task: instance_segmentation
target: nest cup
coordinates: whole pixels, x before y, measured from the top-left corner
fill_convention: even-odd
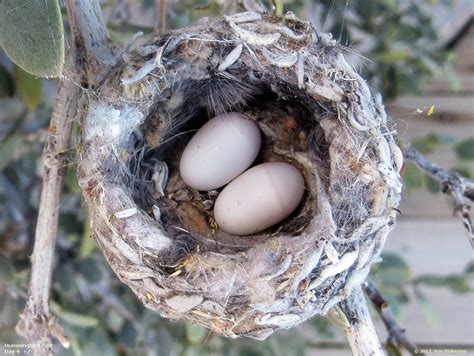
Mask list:
[[[121,281],[130,287],[145,306],[170,319],[187,319],[225,336],[264,339],[278,329],[293,327],[317,314],[323,314],[349,295],[366,277],[372,263],[377,261],[395,217],[401,189],[399,173],[402,165],[402,156],[390,127],[379,95],[372,96],[366,83],[346,61],[347,49],[290,13],[280,17],[247,12],[218,19],[204,19],[196,25],[159,37],[137,41],[123,55],[123,60],[112,70],[93,96],[89,95],[82,126],[79,179],[90,212],[94,235],[106,259]],[[258,234],[250,236],[233,236],[220,230],[212,216],[212,206],[219,191],[198,192],[184,185],[178,170],[180,155],[193,133],[214,115],[231,111],[241,112],[256,122],[262,131],[263,145],[256,162],[285,161],[297,167],[304,176],[306,191],[300,205],[288,219]]]

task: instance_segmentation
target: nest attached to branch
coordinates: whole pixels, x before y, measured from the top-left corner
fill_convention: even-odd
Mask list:
[[[89,96],[82,127],[79,178],[91,216],[95,237],[107,260],[122,282],[129,286],[145,306],[168,318],[189,320],[225,336],[264,339],[278,329],[293,327],[317,314],[322,314],[349,295],[352,289],[364,281],[373,262],[377,261],[395,216],[401,189],[399,173],[403,158],[390,127],[379,95],[372,96],[366,83],[346,61],[347,49],[290,13],[280,17],[247,12],[219,19],[203,19],[197,25],[132,45],[94,94]],[[182,151],[194,132],[217,113],[239,111],[256,122],[263,133],[263,147],[256,162],[285,161],[299,168],[305,178],[306,192],[298,209],[282,223],[253,236],[233,236],[220,230],[212,216],[212,206],[218,191],[199,192],[187,187],[180,178],[178,164]]]

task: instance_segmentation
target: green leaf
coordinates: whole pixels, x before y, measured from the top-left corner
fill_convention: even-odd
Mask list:
[[[447,282],[445,277],[436,275],[425,275],[418,277],[416,280],[417,283],[424,284],[433,287],[442,287],[446,286]]]
[[[334,332],[331,327],[333,325],[331,325],[327,316],[325,317],[320,316],[316,316],[311,320],[311,325],[316,329],[319,336],[323,338],[333,338],[334,336]]]
[[[124,318],[113,309],[111,309],[107,311],[106,320],[107,324],[111,330],[115,331],[113,332],[118,332],[121,328],[125,320]]]
[[[183,356],[200,356],[202,355],[200,351],[193,346],[191,345],[189,345],[183,350],[182,355]]]
[[[8,293],[3,293],[0,296],[0,317],[2,328],[2,342],[4,337],[5,325],[14,325],[18,320],[18,315],[19,311],[24,307],[22,305],[21,309],[17,305],[16,300]]]
[[[66,174],[65,179],[65,184],[69,189],[72,192],[78,194],[82,191],[78,183],[76,170],[77,172],[77,167],[75,166],[70,165]]]
[[[379,278],[383,284],[397,287],[397,297],[403,302],[404,297],[402,294],[403,291],[398,287],[409,281],[411,277],[411,273],[410,269],[408,265],[402,258],[397,255],[393,254],[382,254],[382,261],[379,266],[380,267],[377,274],[377,278]]]
[[[156,337],[159,341],[157,347],[157,351],[158,355],[169,355],[172,353],[173,349],[173,338],[169,331],[164,327],[160,327],[155,333]]]
[[[456,137],[453,136],[448,134],[436,134],[437,140],[438,138],[439,143],[443,145],[452,144],[456,142]]]
[[[102,273],[100,269],[96,260],[91,257],[88,257],[83,259],[76,264],[75,269],[84,279],[91,283],[96,283],[101,281],[102,277]]]
[[[459,158],[471,160],[474,159],[474,137],[471,137],[466,139],[459,142],[455,147],[455,151]]]
[[[405,260],[401,257],[395,254],[391,253],[384,253],[383,255],[382,253],[382,258],[381,267],[384,268],[396,268],[407,269],[408,265]]]
[[[390,305],[395,314],[397,314],[399,309],[400,305],[405,304],[409,302],[409,298],[408,296],[400,284],[385,284],[377,282],[380,284],[382,293]]]
[[[408,162],[405,164],[403,180],[408,190],[415,190],[423,187],[424,181],[424,177],[423,173],[412,163]]]
[[[474,274],[474,262],[472,262],[465,268],[464,273],[469,274]]]
[[[0,45],[12,61],[26,71],[34,75],[42,77],[56,77],[60,75],[64,61],[64,32],[59,4],[59,0],[1,0],[0,5]]]
[[[91,327],[95,327],[99,324],[99,320],[97,318],[64,310],[56,303],[52,302],[51,307],[52,311],[61,319],[67,323],[76,326],[86,328]]]
[[[63,264],[54,272],[54,286],[59,290],[65,295],[74,295],[78,290],[73,278],[73,272],[71,266]]]
[[[14,271],[12,266],[9,260],[4,256],[0,254],[0,282],[3,281],[10,281],[13,279],[14,275]]]
[[[474,179],[474,171],[470,166],[464,165],[460,165],[456,167],[455,167],[452,169],[453,171],[458,173],[463,176],[470,179]]]
[[[419,151],[424,154],[433,152],[438,146],[440,142],[438,136],[434,134],[428,134],[426,136],[412,140],[412,146]]]
[[[68,333],[71,349],[73,355],[83,355],[83,353],[77,338],[75,337],[71,337],[70,333],[69,335]]]
[[[277,337],[273,337],[268,339],[267,344],[271,348],[267,351],[272,351],[270,355],[282,356],[293,355],[304,355],[305,351],[308,341],[302,335],[294,334],[282,333]]]
[[[380,62],[389,63],[396,63],[405,60],[409,59],[411,56],[411,52],[407,49],[402,49],[400,50],[395,50],[387,51],[376,53],[373,55],[375,59],[376,60]]]
[[[461,91],[463,89],[463,85],[461,75],[460,73],[457,73],[453,66],[451,58],[443,67],[444,71],[444,75],[447,79],[449,83],[450,87],[451,90],[457,92]]]
[[[432,193],[436,193],[440,192],[440,185],[438,181],[427,175],[425,175],[425,185],[428,191]]]
[[[138,332],[132,322],[128,321],[126,321],[123,325],[119,334],[119,340],[124,344],[129,347],[134,347],[137,341],[137,338]]]
[[[18,151],[23,144],[23,136],[18,134],[13,134],[5,139],[0,145],[0,171],[4,169],[15,157],[16,152]]]
[[[14,83],[12,77],[10,73],[5,67],[0,64],[0,98],[8,97],[13,96],[14,92]]]
[[[389,340],[387,340],[386,344],[385,342],[385,347],[388,356],[403,356],[403,355],[399,348],[394,343]]]
[[[19,95],[20,95],[22,99],[25,104],[29,109],[33,110],[42,102],[43,98],[42,83],[41,79],[36,78],[30,74],[24,71],[16,65],[14,71],[14,72]]]
[[[420,92],[420,80],[412,74],[408,73],[397,73],[396,77],[395,82],[391,84],[396,86],[397,94],[398,96],[402,93],[406,93],[417,94]]]
[[[113,356],[118,355],[107,332],[107,330],[100,327],[98,327],[93,330],[89,329],[90,331],[87,336],[82,338],[82,349],[83,355],[92,355],[109,356]]]
[[[93,317],[66,311],[60,311],[58,314],[59,318],[72,325],[80,327],[94,327],[98,325],[99,324],[99,320],[97,318]]]
[[[263,351],[255,349],[248,345],[245,345],[239,349],[239,351],[238,355],[241,356],[264,356],[265,354]]]
[[[80,251],[80,256],[82,257],[86,257],[91,255],[97,248],[97,244],[94,239],[92,235],[92,231],[90,225],[90,220],[86,219],[83,224],[84,228],[81,240]]]
[[[470,293],[471,289],[467,281],[463,276],[457,275],[451,275],[446,278],[447,286],[454,292],[462,294],[466,293]]]
[[[439,322],[434,308],[432,304],[430,303],[426,297],[420,290],[416,288],[414,291],[415,297],[422,311],[422,312],[430,325],[434,326],[438,326]]]
[[[186,335],[189,342],[193,344],[198,344],[202,342],[205,338],[208,333],[205,329],[197,325],[194,325],[190,323],[186,323],[185,328],[186,326]]]

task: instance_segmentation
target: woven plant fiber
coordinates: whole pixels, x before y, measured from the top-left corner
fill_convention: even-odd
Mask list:
[[[366,83],[346,60],[349,50],[290,13],[280,17],[246,12],[217,19],[202,19],[198,24],[160,36],[137,40],[122,54],[122,59],[93,94],[88,93],[81,133],[79,179],[90,214],[95,238],[108,262],[121,281],[132,289],[145,306],[170,319],[185,319],[225,336],[264,339],[278,329],[293,327],[317,314],[324,315],[365,279],[373,262],[377,261],[395,219],[401,191],[400,172],[403,161],[379,95],[372,95]],[[263,146],[256,162],[285,161],[297,167],[304,176],[306,190],[301,204],[288,219],[258,234],[250,236],[234,236],[221,231],[212,216],[212,206],[220,191],[198,192],[186,186],[179,175],[179,157],[194,132],[214,115],[231,111],[241,112],[257,123],[262,132]]]

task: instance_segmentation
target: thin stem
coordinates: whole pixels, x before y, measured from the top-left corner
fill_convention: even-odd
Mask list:
[[[158,20],[155,25],[155,31],[158,33],[162,33],[166,31],[167,27],[167,0],[155,0],[156,7],[157,13],[157,18]]]
[[[360,287],[356,287],[353,291],[350,297],[339,304],[347,319],[347,324],[345,327],[345,332],[351,348],[353,356],[365,356],[367,355],[380,356],[384,354],[381,346],[370,315],[365,298]]]
[[[261,13],[265,13],[269,11],[268,10],[265,5],[264,6],[260,0],[239,0],[239,2],[246,11],[253,11]]]
[[[404,157],[417,165],[422,170],[434,179],[440,183],[443,192],[452,196],[455,208],[455,212],[462,220],[467,236],[472,248],[474,248],[474,230],[471,218],[470,217],[469,212],[474,201],[474,181],[461,176],[457,173],[442,168],[425,158],[421,153],[416,150],[409,144],[405,144],[403,148]]]
[[[274,6],[274,11],[275,15],[280,16],[283,14],[283,10],[284,6],[283,5],[283,1],[281,0],[272,0],[272,2]]]
[[[17,326],[17,332],[30,341],[40,342],[45,345],[53,343],[51,336],[56,337],[64,347],[68,347],[69,343],[55,317],[49,311],[49,300],[53,265],[54,249],[56,242],[60,197],[64,178],[67,168],[67,157],[65,153],[69,147],[73,121],[80,90],[73,82],[63,77],[60,82],[52,115],[49,128],[49,136],[43,154],[44,171],[43,176],[43,183],[35,235],[35,242],[32,257],[32,268],[28,294],[28,300],[25,308],[20,315],[20,320]],[[34,350],[38,354],[48,353],[47,349],[39,348]]]
[[[363,286],[365,292],[371,301],[384,324],[388,332],[389,336],[397,345],[401,346],[413,355],[424,355],[419,352],[419,348],[407,338],[405,331],[397,323],[390,309],[389,304],[378,290],[372,281],[366,280]]]
[[[54,254],[57,234],[60,196],[67,167],[67,157],[65,153],[69,150],[72,127],[78,112],[78,105],[82,89],[77,83],[89,88],[101,80],[109,65],[113,64],[114,58],[99,5],[96,0],[85,1],[75,0],[67,0],[68,19],[73,39],[73,45],[60,81],[49,127],[49,134],[43,154],[44,169],[42,190],[35,234],[35,242],[32,257],[32,267],[27,304],[21,314],[16,330],[31,342],[40,343],[34,349],[35,354],[40,355],[51,354],[53,337],[59,340],[64,347],[68,347],[69,343],[55,316],[50,313],[49,303]]]
[[[115,58],[107,30],[98,1],[96,0],[85,1],[81,0],[66,0],[66,6],[68,15],[68,19],[72,34],[75,56],[75,67],[77,74],[85,74],[88,87],[93,87],[96,83],[100,82],[103,76],[115,62]]]

